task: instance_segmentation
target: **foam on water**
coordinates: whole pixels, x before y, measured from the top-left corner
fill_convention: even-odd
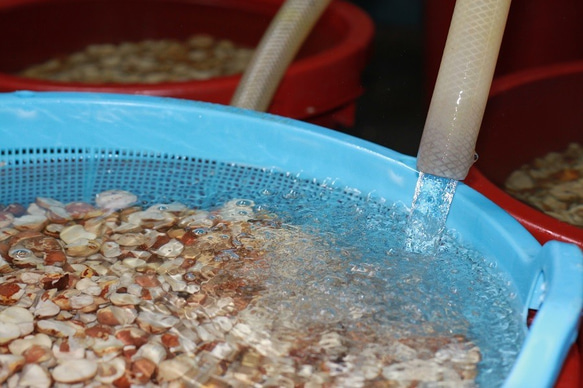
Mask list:
[[[379,342],[387,336],[402,338],[463,335],[478,344],[483,356],[478,382],[490,387],[500,384],[517,354],[524,335],[519,314],[508,279],[496,270],[496,266],[478,253],[460,245],[451,233],[445,232],[440,246],[435,255],[408,252],[401,249],[403,241],[403,229],[408,223],[406,209],[389,208],[373,203],[336,204],[316,202],[303,198],[294,205],[301,209],[309,203],[311,210],[305,213],[286,210],[291,216],[285,221],[322,240],[317,244],[311,243],[300,248],[296,245],[289,247],[289,253],[273,260],[270,269],[271,292],[258,302],[283,327],[307,327],[323,324],[329,331],[340,325],[356,338],[360,337]],[[284,213],[285,206],[270,204],[271,209],[276,213]]]
[[[299,331],[307,337],[342,331],[346,335],[354,352],[356,367],[365,368],[368,359],[356,357],[367,343],[380,346],[373,351],[383,352],[390,348],[391,339],[463,336],[479,346],[482,357],[479,367],[478,385],[486,387],[500,386],[519,352],[525,332],[514,290],[507,275],[497,270],[494,262],[460,243],[453,231],[441,230],[441,244],[429,254],[423,249],[402,249],[415,243],[406,206],[383,203],[328,184],[298,178],[294,175],[193,159],[170,164],[164,161],[104,160],[104,165],[91,172],[91,182],[81,185],[77,182],[67,183],[68,172],[45,174],[46,165],[28,166],[2,169],[4,202],[31,202],[33,195],[51,197],[66,202],[94,196],[98,192],[114,188],[131,191],[144,201],[144,205],[176,201],[202,208],[212,208],[234,198],[244,198],[254,201],[256,211],[276,214],[289,239],[271,239],[274,248],[266,266],[258,265],[256,270],[246,269],[240,276],[261,277],[265,283],[265,289],[245,313],[272,333],[272,338],[287,339]],[[24,192],[21,187],[10,189],[10,181],[28,187]],[[75,171],[82,169],[84,161],[75,161]],[[423,217],[429,215],[427,208],[419,210]],[[442,182],[429,181],[440,190]],[[20,193],[21,197],[7,197],[9,193]]]

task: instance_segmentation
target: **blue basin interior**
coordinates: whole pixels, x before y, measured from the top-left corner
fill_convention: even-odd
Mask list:
[[[173,160],[173,155],[243,165],[276,171],[295,173],[304,178],[326,183],[340,189],[349,189],[357,195],[410,206],[419,173],[415,169],[415,159],[374,144],[344,134],[286,118],[212,104],[156,97],[79,93],[36,93],[24,91],[0,95],[0,130],[2,141],[0,160],[6,166],[37,163],[48,155],[56,160],[72,157],[115,157],[117,152],[129,152]],[[548,386],[556,378],[569,348],[574,341],[583,300],[583,257],[577,247],[552,241],[543,247],[515,220],[489,200],[460,182],[453,201],[447,225],[458,233],[461,240],[497,263],[511,278],[526,321],[528,308],[540,310],[526,338],[519,356],[504,386]],[[14,187],[4,181],[0,189],[1,203],[14,196]],[[34,197],[34,188],[21,188],[18,197]]]

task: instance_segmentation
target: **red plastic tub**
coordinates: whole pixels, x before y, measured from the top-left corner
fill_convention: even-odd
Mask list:
[[[504,36],[501,47],[495,75],[500,76],[524,69],[568,61],[583,59],[583,0],[512,0]],[[424,25],[426,90],[428,97],[431,95],[439,67],[455,3],[455,0],[424,0]]]
[[[479,159],[465,182],[480,191],[513,215],[542,243],[552,239],[574,243],[583,248],[583,229],[555,219],[513,198],[501,189],[507,177],[520,166],[552,151],[563,151],[571,141],[583,143],[583,60],[532,69],[497,78],[493,83],[476,147]]]
[[[228,104],[240,79],[240,75],[198,81],[151,84],[90,84],[55,82],[18,77],[14,73],[36,63],[83,49],[87,45],[97,43],[117,43],[150,39],[184,39],[196,33],[205,33],[251,47],[255,46],[284,0],[29,0],[5,0],[0,3],[0,52],[4,53],[0,62],[0,91],[28,90],[45,91],[81,91],[157,95]],[[356,99],[362,92],[360,76],[367,62],[374,31],[373,22],[365,12],[348,2],[335,0],[330,5],[317,24],[283,79],[270,107],[269,112],[330,127],[353,125]]]
[[[555,219],[516,199],[505,192],[502,188],[507,177],[518,167],[552,151],[562,151],[571,142],[583,143],[583,60],[525,70],[496,78],[493,83],[476,147],[479,158],[475,166],[471,170],[465,182],[492,200],[506,210],[530,231],[541,244],[552,239],[575,243],[583,249],[583,229]],[[571,350],[565,363],[556,388],[578,388],[583,386],[583,328],[581,328],[578,343]]]

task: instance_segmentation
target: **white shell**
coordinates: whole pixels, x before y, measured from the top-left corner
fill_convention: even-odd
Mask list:
[[[94,299],[92,295],[85,294],[81,294],[81,295],[72,296],[70,299],[70,304],[71,308],[76,309],[83,309],[83,308],[91,305],[94,303]]]
[[[103,243],[100,248],[101,252],[104,256],[108,258],[112,258],[120,256],[122,253],[119,244],[113,241],[106,241],[108,242]]]
[[[106,339],[100,339],[98,338],[94,340],[94,344],[90,347],[96,355],[100,357],[115,355],[119,354],[122,351],[124,344],[114,336],[110,336]]]
[[[166,258],[173,258],[177,257],[181,254],[184,249],[184,245],[179,241],[175,239],[172,239],[168,242],[153,252],[157,255]]]
[[[18,370],[23,367],[25,363],[25,358],[19,355],[5,354],[0,354],[0,384],[7,380],[11,376]]]
[[[0,322],[5,323],[12,323],[16,324],[19,328],[20,332],[20,336],[24,336],[29,334],[33,332],[34,328],[34,317],[32,313],[28,310],[21,307],[11,306],[0,312]]]
[[[178,379],[185,375],[189,370],[196,368],[196,364],[193,358],[189,356],[180,355],[172,359],[166,360],[161,362],[158,367],[158,374],[157,374],[159,382],[166,382]]]
[[[50,348],[52,345],[51,339],[48,335],[41,333],[40,333],[12,341],[9,345],[9,349],[12,354],[17,355],[21,355],[29,348],[34,345],[37,345]]]
[[[34,311],[34,315],[40,318],[46,318],[56,316],[61,310],[59,306],[49,299],[45,300],[40,299],[37,304]]]
[[[112,304],[116,305],[117,306],[136,305],[140,303],[141,302],[141,298],[135,295],[134,295],[127,293],[112,293],[109,298]]]
[[[126,363],[124,359],[120,357],[115,357],[117,358],[99,363],[98,368],[97,374],[94,378],[98,381],[105,384],[112,384],[116,380],[123,376],[126,370]]]
[[[57,337],[67,337],[74,336],[77,332],[75,328],[66,322],[49,319],[44,320],[37,321],[37,327],[39,332],[43,333]]]
[[[14,323],[8,323],[0,322],[0,344],[4,344],[9,342],[17,338],[19,338],[20,334],[20,329],[18,325]]]
[[[65,204],[57,200],[51,198],[41,197],[37,197],[36,200],[36,204],[40,207],[46,209],[48,209],[52,207],[59,207],[64,208]]]
[[[78,240],[84,239],[85,240],[93,240],[97,238],[97,235],[94,233],[86,231],[82,225],[74,225],[68,226],[62,229],[59,236],[66,244],[70,244]]]
[[[55,367],[52,371],[52,376],[55,381],[59,382],[72,384],[86,381],[94,377],[97,373],[98,366],[96,361],[83,359],[82,360],[66,360]]]
[[[76,289],[84,293],[85,294],[93,296],[98,296],[101,294],[102,290],[100,286],[95,282],[89,278],[83,278],[78,281],[75,286]]]
[[[101,193],[97,194],[95,200],[98,207],[103,209],[112,210],[117,210],[126,208],[136,203],[138,199],[136,195],[127,191],[119,190],[109,190]]]
[[[156,343],[147,343],[140,347],[137,352],[133,357],[133,359],[140,358],[140,357],[145,358],[151,361],[155,364],[158,365],[161,361],[165,360],[167,356],[167,352],[163,345]]]
[[[30,214],[28,215],[24,215],[20,217],[15,218],[12,224],[15,229],[22,231],[40,231],[48,222],[48,218],[44,215],[39,215],[41,214],[35,215]]]
[[[41,366],[36,364],[26,364],[23,368],[20,374],[20,377],[18,381],[18,387],[37,388],[48,388],[51,386],[52,382],[51,378],[47,370]]]
[[[6,228],[12,225],[13,220],[14,222],[15,217],[11,213],[7,212],[0,212],[0,228]]]

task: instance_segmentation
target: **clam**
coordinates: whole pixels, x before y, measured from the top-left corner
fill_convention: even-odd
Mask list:
[[[71,202],[66,205],[65,209],[72,218],[77,220],[78,219],[96,218],[103,214],[103,211],[94,207],[90,204],[83,202]]]
[[[0,228],[7,228],[11,226],[15,218],[13,214],[9,212],[4,211],[0,211]]]
[[[144,358],[149,360],[155,365],[159,365],[162,361],[166,359],[168,354],[165,348],[162,344],[158,343],[146,343],[138,349],[137,353],[132,357],[135,359]]]
[[[34,309],[34,315],[39,318],[44,318],[53,317],[60,313],[61,308],[50,299],[46,300],[40,299]]]
[[[47,335],[42,333],[38,333],[38,334],[26,336],[25,338],[21,338],[11,342],[8,348],[12,354],[19,355],[23,354],[26,350],[33,346],[48,347],[52,347],[52,342],[51,338]]]
[[[193,373],[198,369],[195,361],[192,357],[185,355],[181,355],[174,358],[167,360],[162,361],[158,366],[157,378],[161,382],[167,382],[179,379],[184,377],[188,372]]]
[[[26,364],[42,364],[45,366],[54,366],[56,359],[54,356],[50,347],[51,343],[49,342],[48,346],[43,345],[33,344],[22,352],[22,354],[25,358]]]
[[[12,226],[16,229],[20,231],[41,231],[49,222],[48,218],[44,214],[31,214],[25,215],[15,218],[12,222]]]
[[[64,208],[65,204],[57,200],[52,198],[42,197],[37,197],[35,203],[40,207],[47,210],[53,207],[57,207]]]
[[[95,338],[93,343],[90,349],[99,357],[105,357],[110,358],[110,357],[119,355],[122,351],[125,344],[114,336],[109,336],[105,338]]]
[[[0,384],[5,382],[8,378],[21,369],[25,365],[25,361],[24,357],[20,355],[8,354],[0,354]]]
[[[100,193],[96,195],[95,201],[98,207],[102,209],[111,210],[117,210],[126,208],[136,203],[138,199],[136,195],[127,191],[121,190],[109,190]]]
[[[53,206],[47,209],[46,217],[50,222],[60,224],[64,224],[72,220],[72,216],[68,213],[66,209],[62,207]]]
[[[74,240],[73,242],[66,244],[65,251],[68,256],[77,257],[84,257],[84,258],[100,251],[101,243],[97,240],[91,240],[84,238]]]
[[[98,364],[97,372],[95,376],[95,379],[100,382],[106,384],[112,384],[124,375],[126,371],[126,361],[121,357],[117,357],[110,360],[103,361]]]
[[[45,319],[38,321],[36,325],[38,332],[46,334],[55,337],[60,338],[64,337],[65,338],[69,337],[74,336],[77,332],[76,328],[68,322],[59,321],[54,319]]]
[[[80,360],[65,360],[55,367],[52,371],[52,377],[56,382],[72,384],[84,382],[90,380],[97,374],[98,366],[97,362],[92,360],[82,359]]]
[[[70,244],[78,240],[85,240],[83,241],[93,240],[97,238],[96,234],[92,232],[88,232],[83,226],[78,224],[74,224],[66,227],[62,229],[59,236],[61,240],[65,242],[65,244]]]
[[[49,373],[47,369],[37,364],[32,363],[28,363],[23,367],[18,379],[17,386],[21,387],[48,388],[52,386],[52,380]]]
[[[12,267],[11,269],[10,263],[8,263],[4,257],[0,254],[0,274],[5,274],[11,272],[12,272]]]
[[[116,306],[139,305],[142,300],[139,296],[127,293],[121,293],[113,292],[109,297],[110,302]]]
[[[21,333],[20,329],[18,325],[14,323],[10,323],[0,322],[0,344],[5,344],[10,342],[20,337]]]
[[[147,358],[137,358],[132,362],[131,369],[131,373],[135,378],[136,382],[140,384],[145,384],[149,382],[152,378],[155,372],[157,367],[156,363]]]
[[[0,305],[10,306],[16,304],[25,293],[25,285],[16,283],[4,283],[0,285]]]
[[[0,323],[4,323],[6,324],[11,323],[17,325],[20,331],[19,337],[27,335],[34,331],[34,317],[32,313],[28,310],[21,307],[13,306],[7,308],[0,312]]]
[[[108,258],[115,258],[121,255],[123,253],[122,252],[118,243],[113,241],[106,241],[101,245],[100,250],[103,255]]]

